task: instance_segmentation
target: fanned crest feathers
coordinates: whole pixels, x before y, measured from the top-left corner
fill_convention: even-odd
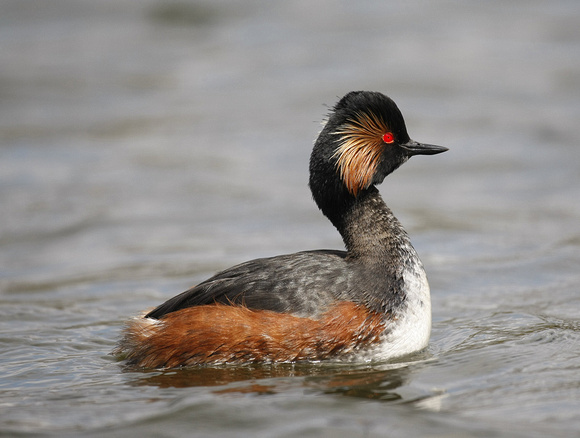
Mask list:
[[[389,129],[382,117],[370,112],[357,112],[355,116],[333,133],[341,136],[340,145],[333,156],[337,161],[337,166],[341,177],[349,192],[355,196],[362,190],[368,188],[371,184],[385,146],[382,137]]]

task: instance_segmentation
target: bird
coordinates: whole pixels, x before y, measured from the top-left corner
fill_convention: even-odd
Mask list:
[[[248,261],[224,270],[126,323],[114,353],[129,366],[162,369],[221,364],[389,360],[423,350],[427,347],[431,329],[431,311],[430,290],[425,271],[407,233],[383,200],[376,186],[413,155],[433,155],[447,151],[447,147],[417,142],[409,137],[403,115],[393,100],[380,92],[350,91],[332,107],[314,144],[309,163],[309,187],[316,205],[340,233],[346,250],[311,250]]]

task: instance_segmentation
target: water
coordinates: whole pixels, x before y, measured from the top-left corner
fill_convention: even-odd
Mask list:
[[[580,147],[580,31],[580,8],[576,1],[452,2],[240,2],[12,1],[0,3],[0,343],[0,434],[4,436],[255,436],[260,437],[575,436],[580,428],[580,293]],[[341,248],[339,236],[313,205],[306,184],[309,153],[327,106],[351,89],[372,89],[390,94],[401,107],[413,139],[451,147],[445,155],[413,158],[380,186],[385,199],[408,230],[428,272],[433,294],[433,334],[428,351],[395,363],[362,365],[314,364],[209,368],[174,371],[129,372],[109,356],[125,319],[168,298],[221,269],[252,258],[315,248]]]

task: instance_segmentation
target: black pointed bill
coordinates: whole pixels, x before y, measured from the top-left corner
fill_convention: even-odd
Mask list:
[[[409,139],[409,142],[402,144],[398,144],[407,152],[408,156],[419,155],[431,155],[438,154],[444,152],[448,150],[448,148],[442,146],[427,144],[419,143]]]

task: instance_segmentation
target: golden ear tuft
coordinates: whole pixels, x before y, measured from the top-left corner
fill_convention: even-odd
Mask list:
[[[383,137],[389,130],[384,121],[373,113],[357,113],[354,119],[350,120],[334,133],[341,136],[340,144],[333,156],[337,159],[337,166],[341,177],[350,193],[357,196],[360,191],[370,186],[372,179],[380,160],[385,144]]]

